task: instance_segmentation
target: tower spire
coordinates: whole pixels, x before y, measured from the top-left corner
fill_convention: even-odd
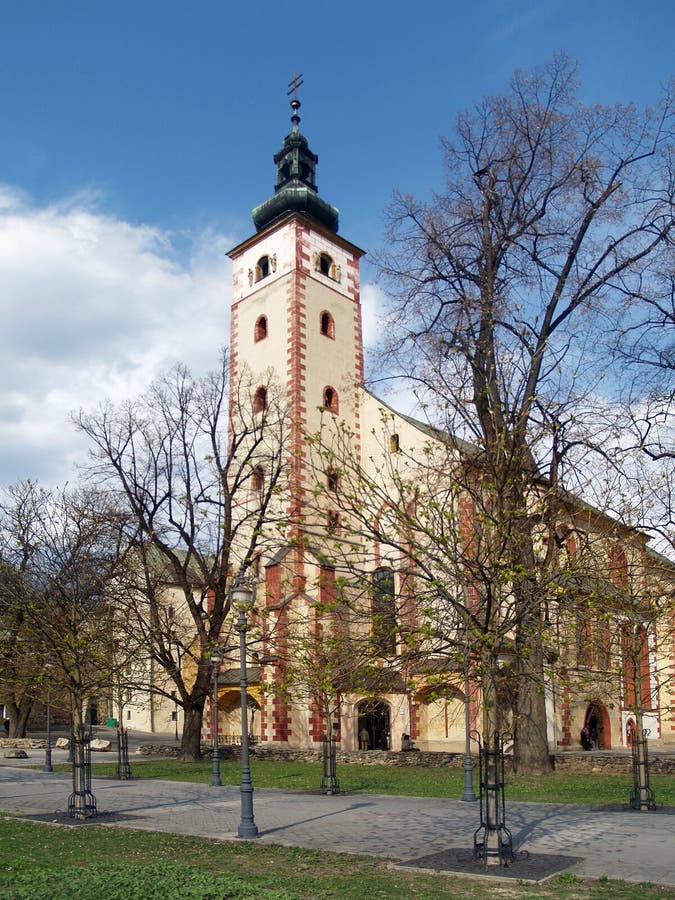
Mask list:
[[[290,104],[293,111],[291,119],[293,130],[295,133],[299,132],[299,128],[300,118],[298,113],[301,103],[297,95],[298,88],[304,84],[304,79],[302,73],[294,73],[294,75],[288,86],[287,96],[293,94]]]
[[[274,195],[252,211],[252,217],[258,232],[283,215],[292,212],[298,212],[310,216],[332,232],[337,233],[339,216],[338,210],[318,196],[316,181],[316,167],[319,157],[311,151],[307,139],[299,130],[300,119],[299,111],[301,104],[297,91],[304,82],[303,74],[295,73],[288,85],[287,96],[291,96],[290,104],[292,111],[290,133],[285,137],[283,147],[274,157],[277,175]]]

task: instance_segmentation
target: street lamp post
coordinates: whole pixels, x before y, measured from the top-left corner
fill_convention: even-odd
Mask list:
[[[465,735],[464,772],[464,784],[462,797],[462,801],[469,802],[473,802],[477,800],[473,787],[473,765],[471,753],[471,726],[470,703],[470,685],[469,681],[470,667],[469,640],[469,630],[467,626],[465,630],[464,688]]]
[[[174,700],[174,710],[173,714],[175,726],[175,739],[177,743],[179,739],[179,729],[178,694],[177,689],[171,692]],[[177,666],[178,675],[181,676],[181,645],[175,632],[171,633],[170,642],[172,638],[176,648]]]
[[[220,771],[220,754],[218,740],[218,687],[219,669],[223,659],[223,652],[219,647],[215,647],[211,654],[211,659],[214,689],[213,690],[213,745],[212,768],[212,786],[222,786]]]
[[[53,661],[50,654],[45,661],[45,666],[47,686],[46,723],[46,728],[47,734],[46,741],[44,771],[47,772],[53,772],[52,759],[51,736],[51,673],[53,666]]]
[[[240,784],[241,818],[238,830],[239,837],[248,839],[258,837],[259,831],[254,819],[253,802],[253,788],[250,771],[249,748],[246,648],[247,614],[252,607],[254,598],[253,589],[253,579],[242,572],[236,579],[232,587],[231,596],[232,605],[238,610],[237,628],[240,635],[241,714],[242,727],[241,746],[241,780]]]

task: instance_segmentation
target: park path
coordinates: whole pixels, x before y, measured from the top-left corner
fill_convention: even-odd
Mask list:
[[[259,789],[254,791],[255,818],[263,843],[375,855],[401,863],[434,868],[457,868],[467,872],[466,865],[457,867],[448,863],[454,850],[465,856],[472,846],[474,828],[478,827],[478,804],[438,798],[417,798],[354,793],[325,796],[318,793]],[[675,809],[643,813],[614,808],[601,809],[580,805],[509,802],[506,813],[518,858],[508,873],[513,877],[538,877],[534,861],[547,861],[554,871],[566,871],[582,876],[619,878],[675,886]],[[152,779],[123,781],[95,777],[93,787],[98,807],[97,823],[226,840],[235,839],[241,809],[238,786],[228,785],[218,788],[207,785],[162,781]],[[67,797],[71,790],[71,776],[6,765],[0,759],[0,811],[44,821],[66,822]]]

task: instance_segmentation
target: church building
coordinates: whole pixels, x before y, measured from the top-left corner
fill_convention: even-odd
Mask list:
[[[274,390],[288,407],[287,447],[289,472],[286,489],[278,502],[286,527],[250,562],[257,584],[249,663],[249,730],[259,744],[293,748],[317,748],[327,733],[337,735],[342,750],[399,749],[411,740],[421,750],[460,751],[464,748],[466,710],[472,728],[480,728],[482,695],[462,653],[423,667],[410,663],[405,639],[421,629],[414,598],[414,578],[379,537],[385,504],[375,511],[370,538],[353,531],[340,498],[344,452],[375,479],[443,447],[443,435],[394,410],[365,389],[359,264],[364,252],[339,233],[339,211],[317,194],[317,158],[300,129],[300,101],[294,95],[290,131],[275,156],[275,194],[252,210],[255,233],[230,251],[233,267],[230,351],[230,384],[251,381],[253,411],[263,413]],[[592,731],[596,747],[614,749],[630,745],[637,691],[652,742],[675,743],[675,637],[671,621],[662,633],[618,614],[612,626],[593,610],[571,622],[561,604],[546,621],[558,649],[548,655],[545,682],[548,744],[551,752],[580,748],[580,733]],[[578,553],[579,535],[593,532],[603,548],[608,592],[617,594],[631,569],[672,596],[675,567],[647,549],[645,538],[572,498],[568,498],[560,545],[568,555]],[[238,670],[223,671],[218,697],[218,730],[222,741],[240,730]],[[343,587],[338,560],[350,553],[358,557],[371,591],[342,604],[351,613],[345,622],[336,611]],[[161,731],[177,726],[178,709],[157,710],[154,727]],[[213,708],[206,707],[203,738],[212,738]],[[627,639],[634,647],[636,632],[639,653],[628,661]],[[616,624],[625,638],[622,646],[613,639]]]
[[[252,399],[254,409],[266,404],[270,370],[289,405],[290,485],[285,499],[288,528],[286,545],[257,561],[258,604],[265,607],[267,634],[272,635],[255,670],[266,687],[252,704],[253,728],[258,741],[294,747],[315,746],[332,727],[338,731],[342,748],[399,748],[408,735],[422,750],[462,749],[465,735],[463,666],[453,665],[430,678],[406,666],[400,636],[376,636],[374,622],[350,621],[347,643],[354,638],[352,666],[357,669],[366,642],[373,657],[369,676],[353,679],[351,691],[337,661],[331,671],[335,693],[321,709],[320,672],[294,678],[296,690],[275,690],[284,678],[283,658],[307,656],[305,667],[312,669],[312,645],[320,644],[326,625],[314,610],[328,608],[335,593],[335,573],[327,546],[355,539],[336,499],[338,475],[331,472],[326,454],[318,462],[312,448],[316,437],[330,432],[331,426],[349,437],[350,452],[358,454],[358,464],[385,474],[389,466],[381,460],[406,449],[408,460],[435,438],[428,427],[394,411],[364,388],[364,361],[361,318],[359,262],[364,252],[338,233],[338,210],[320,197],[317,188],[317,158],[300,129],[299,100],[293,96],[291,128],[274,160],[276,173],[275,193],[251,212],[256,233],[231,251],[234,284],[231,319],[231,364],[232,384],[245,366],[262,380]],[[588,649],[598,641],[584,636],[572,659],[563,647],[546,680],[549,749],[578,748],[580,731],[591,721],[604,747],[626,746],[631,734],[630,678],[593,693],[591,674],[576,683],[569,670],[607,666],[607,653]],[[671,697],[661,691],[656,646],[645,633],[641,662],[646,722],[654,739],[675,740]],[[378,546],[375,520],[371,547],[358,549],[372,573],[373,592],[363,602],[370,614],[380,612],[387,621],[387,598],[406,594],[402,566],[389,561],[389,551]],[[590,527],[623,541],[622,558],[647,560],[646,542],[597,513]],[[418,627],[414,605],[404,601],[390,607],[391,619],[408,616],[408,631]],[[471,726],[480,726],[480,696],[476,685],[469,685]],[[588,532],[587,507],[570,508],[570,520],[584,518]],[[306,640],[290,647],[291,636],[301,622]],[[389,660],[386,666],[377,661],[378,653]],[[383,669],[381,680],[372,670]]]

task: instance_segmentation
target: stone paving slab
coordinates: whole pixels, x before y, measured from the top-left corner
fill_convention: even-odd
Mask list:
[[[470,852],[479,815],[478,804],[438,798],[422,798],[361,794],[322,795],[309,792],[256,789],[254,793],[255,818],[262,843],[382,856],[395,863],[447,869],[467,873],[464,853]],[[506,871],[497,866],[489,866],[486,873],[509,877],[538,878],[531,868],[538,859],[547,871],[559,865],[580,876],[621,878],[633,882],[648,881],[675,887],[675,823],[673,816],[575,805],[507,802],[507,823],[513,835],[516,862]],[[240,812],[240,795],[236,784],[217,788],[207,785],[160,781],[154,779],[121,781],[94,777],[93,788],[100,815],[86,823],[92,827],[109,825],[235,841]],[[40,821],[63,821],[71,788],[71,776],[0,765],[0,810]]]

